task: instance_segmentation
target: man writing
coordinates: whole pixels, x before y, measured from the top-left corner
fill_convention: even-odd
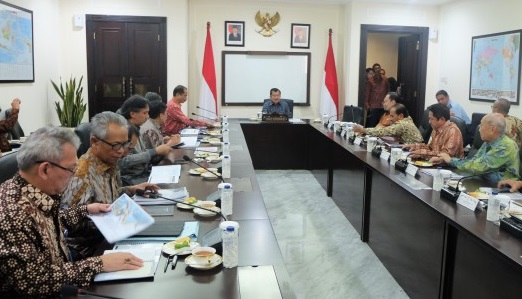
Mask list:
[[[290,118],[292,118],[292,114],[288,105],[286,102],[281,100],[281,92],[280,90],[276,88],[272,88],[270,91],[270,101],[266,101],[263,106],[262,109],[262,113],[265,114],[274,114],[285,115],[289,117]]]
[[[493,183],[497,183],[502,180],[518,179],[519,173],[519,160],[518,147],[515,142],[505,135],[505,128],[506,124],[503,115],[496,113],[492,113],[483,117],[480,124],[480,137],[484,142],[475,155],[469,159],[452,158],[446,153],[440,153],[439,156],[443,161],[458,169],[475,174],[478,174],[489,171],[495,171],[495,172],[485,175],[488,180]]]
[[[506,129],[505,134],[510,138],[515,141],[520,149],[522,148],[522,120],[514,116],[509,115],[510,107],[510,102],[506,99],[500,98],[496,100],[492,106],[492,113],[499,113],[503,115],[505,119],[506,123]]]
[[[76,152],[80,142],[77,136],[71,131],[64,128],[40,128],[30,135],[21,147],[17,154],[19,172],[11,179],[0,185],[0,298],[43,297],[58,296],[62,285],[69,284],[84,287],[88,285],[95,274],[102,272],[137,269],[143,265],[143,261],[129,253],[114,253],[73,262],[69,257],[69,251],[65,242],[63,231],[74,227],[89,214],[109,212],[109,205],[100,203],[77,206],[70,209],[59,211],[60,195],[66,187],[77,164]]]
[[[167,104],[167,118],[164,125],[163,132],[164,136],[168,136],[172,135],[179,134],[181,130],[187,127],[204,127],[211,128],[214,126],[211,124],[203,121],[193,120],[188,118],[183,112],[181,108],[181,104],[185,103],[188,97],[187,88],[179,84],[173,91],[173,97]]]
[[[123,193],[133,196],[136,190],[149,188],[157,190],[157,186],[148,183],[144,183],[134,186],[122,187],[119,170],[117,164],[130,144],[128,135],[127,122],[122,116],[112,112],[103,112],[94,116],[91,121],[91,148],[78,160],[78,166],[63,195],[62,202],[62,207],[73,207],[93,203],[99,203],[110,204],[118,198]],[[105,241],[104,237],[89,219],[84,219],[77,227],[68,230],[67,240],[74,260],[92,256],[97,248]]]
[[[368,134],[374,136],[391,136],[399,138],[402,142],[407,143],[419,143],[423,140],[421,135],[418,129],[413,122],[405,106],[401,104],[395,104],[390,110],[390,119],[391,125],[387,127],[371,128],[365,128],[359,125],[354,125],[353,129],[354,132]]]
[[[421,143],[405,145],[405,148],[409,148],[412,154],[412,157],[420,157],[432,161],[439,161],[439,157],[436,156],[440,153],[446,153],[452,157],[462,158],[464,154],[463,147],[463,141],[461,132],[457,125],[449,120],[450,116],[450,109],[441,104],[435,104],[428,107],[429,115],[429,123],[433,130],[428,144]]]

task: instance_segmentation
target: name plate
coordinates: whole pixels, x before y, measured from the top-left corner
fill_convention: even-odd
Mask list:
[[[328,129],[330,129],[330,130],[334,127],[334,123],[332,122],[328,124]]]
[[[386,160],[384,161],[388,161],[390,157],[391,153],[390,155],[390,152],[382,150],[384,151],[381,152],[380,159]]]
[[[406,169],[406,173],[414,177],[417,173],[418,169],[419,168],[413,165],[408,163],[408,165]]]
[[[463,192],[461,192],[457,200],[457,203],[471,210],[471,211],[475,211],[479,201],[478,199],[471,196]]]
[[[347,131],[346,130],[342,130],[340,136],[342,137],[346,137]]]
[[[360,145],[362,142],[362,138],[360,137],[356,137],[354,141],[355,146],[356,145]]]

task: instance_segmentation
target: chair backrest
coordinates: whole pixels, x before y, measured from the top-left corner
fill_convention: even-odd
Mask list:
[[[364,111],[362,107],[359,107],[351,105],[345,105],[343,111],[342,121],[345,122],[352,122],[363,125],[363,117]]]
[[[11,178],[15,175],[18,170],[18,166],[16,158],[17,153],[16,151],[8,154],[4,154],[4,155],[0,157],[0,183],[2,183]]]
[[[23,130],[20,125],[18,121],[17,120],[12,129],[13,130],[8,131],[8,139],[20,139],[20,137],[24,137],[25,135]],[[7,119],[11,114],[12,108],[8,108],[3,114],[2,120],[3,119]]]
[[[90,148],[90,132],[91,130],[90,123],[86,122],[88,123],[82,123],[76,127],[74,131],[79,138],[81,142],[79,149],[78,147],[77,156],[79,157],[85,153],[86,153],[89,148]]]
[[[464,120],[460,118],[456,117],[450,117],[450,121],[456,124],[460,131],[463,139],[463,144],[466,145],[467,145],[467,143],[468,137],[466,124]]]
[[[467,156],[469,158],[474,156],[483,143],[483,141],[480,136],[480,130],[479,132],[480,126],[481,125],[478,125],[475,130],[473,138],[473,142],[471,143],[471,147]]]
[[[283,99],[282,97],[281,101],[285,101],[286,102],[288,106],[290,111],[290,115],[288,115],[289,118],[293,118],[293,111],[294,101],[290,99]],[[264,99],[263,105],[264,104],[271,100],[269,99]]]
[[[471,122],[468,126],[467,128],[468,136],[468,144],[473,145],[476,128],[479,126],[482,119],[486,114],[484,113],[472,113]],[[478,142],[481,142],[480,137],[479,138]]]
[[[418,127],[419,130],[422,136],[425,143],[427,143],[428,142],[432,132],[432,128],[430,124],[429,123],[429,111],[430,110],[426,109],[423,114],[423,116]]]

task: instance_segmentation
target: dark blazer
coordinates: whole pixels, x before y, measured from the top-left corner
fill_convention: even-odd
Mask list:
[[[233,33],[230,33],[229,36],[229,41],[241,41],[241,35],[239,34],[238,33],[235,37]]]

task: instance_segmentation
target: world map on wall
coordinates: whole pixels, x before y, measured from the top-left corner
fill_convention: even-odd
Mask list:
[[[495,100],[501,97],[517,103],[518,95],[519,70],[520,56],[520,33],[513,33],[473,39],[472,50],[471,82],[470,87],[470,98],[482,100]]]
[[[31,79],[33,74],[33,50],[32,23],[31,14],[24,11],[17,10],[5,5],[0,5],[0,80],[2,80]]]

